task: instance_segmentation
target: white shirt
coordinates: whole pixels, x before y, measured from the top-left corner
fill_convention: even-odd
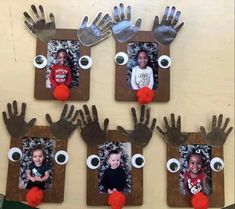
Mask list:
[[[133,89],[136,90],[137,90],[143,87],[147,87],[151,89],[153,88],[154,81],[153,80],[153,72],[152,68],[148,66],[144,69],[139,68],[139,66],[135,66],[132,70],[131,79],[131,84]]]

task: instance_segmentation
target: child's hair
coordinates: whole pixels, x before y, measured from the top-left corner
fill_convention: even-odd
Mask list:
[[[58,50],[56,54],[56,57],[58,57],[59,53],[63,52],[64,53],[68,56],[66,49],[62,48]]]
[[[42,146],[40,145],[38,145],[32,148],[32,156],[35,151],[40,150],[42,151],[44,157],[46,157],[46,154]]]
[[[116,154],[120,154],[119,150],[115,149],[116,150],[111,150],[108,155],[109,158],[111,156],[109,155]]]

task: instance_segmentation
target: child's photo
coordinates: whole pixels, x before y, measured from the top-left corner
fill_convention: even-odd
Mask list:
[[[30,189],[33,187],[37,187],[43,190],[50,190],[53,185],[53,161],[55,150],[55,140],[51,139],[39,138],[34,137],[32,138],[24,138],[22,144],[22,159],[20,163],[20,167],[19,186],[20,189]]]
[[[158,54],[158,47],[157,43],[151,42],[134,42],[132,43],[128,43],[127,46],[128,61],[127,66],[127,80],[129,88],[134,89],[132,90],[137,90],[143,87],[147,87],[154,90],[157,88],[158,84],[158,72],[157,70],[158,66],[157,62]]]
[[[193,195],[199,192],[202,192],[208,195],[211,193],[211,170],[210,166],[211,154],[211,147],[207,145],[190,145],[184,144],[179,147],[180,157],[180,165],[181,163],[180,172],[180,193],[185,195],[189,194]]]
[[[78,64],[80,56],[80,52],[79,43],[78,41],[66,40],[50,40],[47,45],[47,57],[48,65],[47,63],[46,82],[46,87],[49,88],[54,88],[58,85],[63,84],[69,87],[70,88],[75,88],[79,86],[79,66]]]
[[[109,142],[99,146],[99,148],[98,155],[100,159],[99,182],[99,191],[102,193],[107,193],[111,194],[116,191],[118,191],[126,193],[130,193],[131,191],[131,165],[130,161],[131,151],[131,143]]]

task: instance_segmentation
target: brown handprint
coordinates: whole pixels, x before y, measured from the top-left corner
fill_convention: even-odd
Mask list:
[[[44,11],[43,7],[40,5],[39,4],[39,9],[41,14],[39,14],[35,6],[36,5],[31,5],[31,8],[33,12],[36,17],[36,21],[34,21],[32,17],[26,12],[23,13],[27,21],[25,21],[25,24],[31,32],[35,34],[39,40],[40,39],[42,41],[47,42],[54,37],[56,31],[55,24],[55,19],[53,14],[51,12],[49,15],[51,21],[46,23]]]
[[[218,118],[218,123],[217,121],[217,117],[214,115],[212,118],[212,127],[210,132],[208,133],[206,133],[205,127],[201,126],[200,129],[201,133],[204,137],[207,143],[213,146],[218,147],[222,147],[225,142],[227,137],[233,129],[233,127],[230,127],[226,132],[225,130],[227,127],[229,123],[230,119],[228,118],[226,118],[226,119],[223,126],[222,125],[223,120],[223,116],[221,113]]]
[[[183,134],[181,131],[181,117],[179,116],[178,115],[177,122],[175,120],[175,116],[172,112],[171,117],[171,126],[169,125],[166,117],[164,117],[164,119],[166,131],[164,131],[158,126],[156,127],[157,129],[160,133],[162,137],[166,143],[172,146],[178,146],[184,143],[188,138],[190,134]]]
[[[36,120],[36,118],[31,119],[28,123],[25,121],[25,117],[26,103],[22,103],[21,112],[22,113],[18,114],[17,102],[15,101],[14,100],[12,106],[9,102],[7,105],[8,112],[8,116],[7,118],[7,114],[5,111],[3,112],[2,113],[5,124],[10,135],[17,138],[22,137],[28,132],[29,128],[31,128],[34,124]]]
[[[95,105],[92,105],[92,108],[93,120],[87,105],[83,105],[84,113],[82,110],[79,110],[79,115],[80,113],[81,120],[79,120],[79,124],[81,135],[83,139],[89,146],[93,146],[101,144],[105,142],[106,138],[106,134],[109,121],[110,120],[106,119],[104,121],[104,127],[103,131],[100,127],[99,121],[98,118],[98,113]],[[84,114],[85,113],[86,117],[86,119],[84,115]]]
[[[152,136],[152,133],[154,129],[156,124],[156,120],[155,117],[152,121],[152,124],[150,128],[148,127],[150,118],[150,111],[149,107],[146,111],[146,115],[145,112],[145,106],[143,105],[142,104],[141,109],[140,119],[138,122],[135,108],[132,107],[131,110],[133,118],[134,126],[134,130],[130,132],[128,132],[121,126],[119,126],[116,128],[124,134],[128,136],[128,139],[130,142],[142,147],[146,146],[149,142]]]

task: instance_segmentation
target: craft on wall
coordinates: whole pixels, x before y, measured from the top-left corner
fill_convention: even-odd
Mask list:
[[[40,14],[34,4],[31,7],[36,20],[34,20],[27,12],[23,12],[26,19],[25,23],[29,30],[36,35],[37,39],[36,48],[36,56],[33,61],[35,68],[35,78],[34,95],[36,99],[44,100],[57,99],[63,101],[69,100],[86,101],[89,99],[90,78],[90,69],[92,65],[92,60],[90,54],[90,46],[91,46],[101,41],[111,35],[111,28],[112,22],[107,13],[101,20],[102,13],[100,12],[90,26],[87,25],[88,17],[85,17],[81,26],[78,30],[66,29],[56,29],[54,15],[50,12],[50,22],[46,22],[43,7],[39,6]]]
[[[152,132],[155,126],[156,120],[154,118],[150,128],[148,126],[150,118],[150,109],[145,110],[144,106],[141,107],[141,111],[140,120],[138,121],[135,108],[131,108],[134,122],[134,130],[130,132],[119,126],[117,130],[107,130],[109,119],[104,119],[104,129],[101,129],[99,122],[97,110],[93,104],[91,112],[85,104],[83,110],[79,110],[80,117],[79,124],[81,136],[87,145],[87,204],[92,206],[111,205],[112,209],[116,203],[120,209],[125,205],[143,205],[143,168],[145,161],[143,155],[143,147],[147,145],[152,136]]]
[[[223,209],[235,209],[235,204],[231,205],[230,205],[226,207],[222,208]]]
[[[119,101],[137,101],[142,104],[146,104],[153,101],[158,102],[167,102],[170,98],[170,64],[171,66],[170,49],[169,44],[172,42],[180,28],[183,26],[183,23],[176,27],[175,27],[178,22],[180,14],[180,11],[175,12],[175,7],[172,7],[170,12],[167,6],[161,22],[159,25],[159,19],[156,15],[152,31],[139,31],[141,20],[138,19],[135,26],[131,25],[131,12],[130,7],[127,7],[127,17],[125,17],[123,5],[120,3],[120,10],[119,14],[116,6],[114,9],[114,18],[122,27],[117,27],[114,22],[112,27],[113,33],[116,40],[115,73],[115,99]],[[133,34],[127,37],[126,34],[130,34],[130,30]],[[114,35],[116,31],[118,31],[118,35]],[[124,36],[124,40],[120,38]]]
[[[196,209],[200,205],[202,209],[206,209],[209,207],[224,207],[224,174],[223,167],[224,169],[223,152],[223,145],[227,137],[233,128],[231,127],[226,131],[230,118],[227,118],[222,126],[223,118],[222,113],[219,117],[213,116],[212,123],[212,129],[207,134],[204,127],[201,127],[201,133],[198,132],[186,133],[181,132],[181,117],[178,115],[177,122],[173,113],[171,115],[171,123],[168,123],[167,117],[164,117],[165,131],[158,126],[157,129],[167,145],[167,202],[170,207],[193,207]]]
[[[11,137],[10,148],[8,152],[9,161],[6,191],[6,197],[12,200],[22,201],[26,200],[29,205],[34,207],[38,205],[41,201],[53,203],[62,203],[64,196],[64,188],[66,164],[69,158],[67,151],[68,138],[77,126],[76,119],[78,115],[78,111],[74,112],[74,106],[71,106],[68,111],[68,105],[65,105],[60,118],[57,122],[52,122],[51,118],[49,114],[45,115],[50,126],[35,126],[34,124],[36,120],[35,118],[26,123],[25,118],[26,103],[22,104],[21,112],[18,111],[17,102],[13,100],[13,104],[7,103],[8,115],[4,110],[3,117],[7,129]]]

